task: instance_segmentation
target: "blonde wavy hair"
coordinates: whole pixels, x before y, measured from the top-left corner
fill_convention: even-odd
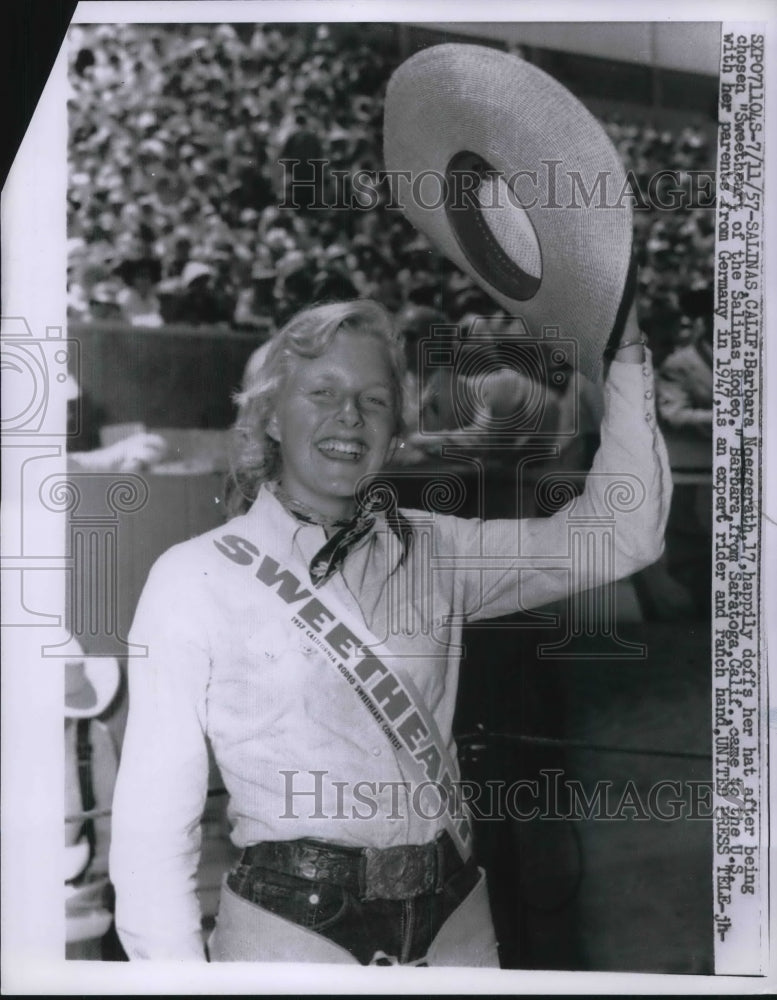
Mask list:
[[[249,359],[243,378],[242,391],[234,396],[239,413],[232,430],[230,467],[225,490],[227,514],[233,516],[243,513],[253,504],[262,483],[279,477],[281,470],[280,445],[267,432],[277,399],[298,359],[315,358],[324,353],[340,330],[378,337],[387,347],[390,361],[397,436],[402,432],[403,397],[406,367],[403,342],[388,312],[376,301],[362,299],[314,306],[298,313]]]

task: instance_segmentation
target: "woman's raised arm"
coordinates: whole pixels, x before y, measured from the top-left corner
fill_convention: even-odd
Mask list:
[[[461,612],[470,620],[484,619],[541,606],[579,590],[588,589],[629,575],[655,561],[661,555],[672,490],[671,475],[665,445],[656,424],[654,375],[649,351],[643,346],[633,309],[620,341],[623,346],[615,351],[604,386],[604,417],[601,427],[601,442],[581,494],[548,517],[492,521],[441,519],[440,530],[452,536],[441,539],[439,551],[452,553],[448,565],[458,578]],[[550,461],[543,482],[538,485],[547,498],[564,499],[566,473],[555,474]],[[595,536],[608,538],[597,548]]]

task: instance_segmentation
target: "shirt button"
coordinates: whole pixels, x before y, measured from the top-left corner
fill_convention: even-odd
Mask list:
[[[653,395],[653,394],[652,390],[647,390],[645,393],[645,398],[649,400],[650,399],[652,399]]]
[[[378,747],[373,747],[371,751],[373,755],[373,756],[377,757],[381,755],[381,749]]]
[[[318,904],[320,899],[319,895],[317,894],[311,894],[309,897],[309,902],[314,905]]]

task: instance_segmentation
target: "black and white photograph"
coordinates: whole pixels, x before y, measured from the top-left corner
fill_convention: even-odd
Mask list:
[[[769,728],[766,641],[775,560],[766,381],[770,235],[766,128],[775,14],[762,2],[633,6],[524,5],[129,2],[76,5],[2,192],[3,541],[2,959],[6,988],[15,993],[521,992],[769,992]]]

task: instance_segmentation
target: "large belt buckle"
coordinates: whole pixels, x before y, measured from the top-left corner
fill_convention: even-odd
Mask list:
[[[297,876],[311,880],[318,880],[321,873],[321,852],[319,848],[309,844],[299,843],[294,845],[291,856],[294,862],[293,867],[294,872]]]
[[[365,886],[364,899],[387,899],[398,900],[407,899],[433,891],[435,875],[428,850],[424,846],[413,845],[382,848],[365,848]]]

